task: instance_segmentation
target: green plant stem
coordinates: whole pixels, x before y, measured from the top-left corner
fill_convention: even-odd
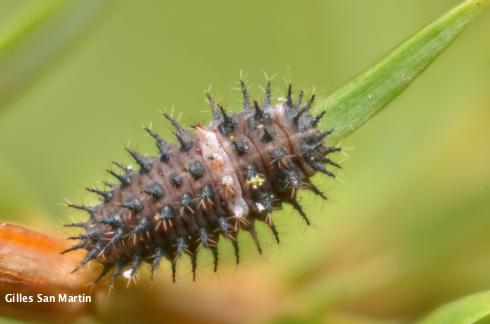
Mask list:
[[[482,12],[490,4],[490,0],[467,0],[462,3],[412,36],[390,52],[377,63],[360,74],[324,100],[319,102],[317,107],[327,111],[329,118],[325,118],[320,126],[326,129],[332,127],[335,131],[332,137],[334,141],[339,140],[348,136],[381,110],[395,98],[429,66],[434,60],[478,14]]]

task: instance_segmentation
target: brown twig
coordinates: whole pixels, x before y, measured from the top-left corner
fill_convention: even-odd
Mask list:
[[[23,318],[30,318],[61,319],[76,316],[88,312],[90,303],[37,303],[38,294],[56,296],[60,294],[76,295],[83,294],[89,295],[90,286],[86,285],[85,272],[70,273],[81,258],[81,254],[75,253],[69,256],[60,255],[59,252],[68,247],[66,243],[62,240],[30,230],[21,226],[4,223],[0,223],[0,313],[4,315]],[[33,302],[9,302],[8,299],[14,298],[18,300],[22,296],[32,296]],[[18,294],[13,297],[6,294]]]

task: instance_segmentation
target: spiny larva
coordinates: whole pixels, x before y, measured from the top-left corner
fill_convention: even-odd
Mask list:
[[[229,113],[206,94],[212,113],[212,121],[206,126],[198,124],[187,130],[167,114],[162,114],[173,126],[178,145],[167,142],[151,129],[145,126],[146,132],[156,141],[158,156],[147,156],[128,148],[126,150],[139,166],[138,171],[116,162],[108,172],[118,180],[117,184],[106,183],[106,189],[90,188],[86,189],[100,196],[102,202],[95,206],[67,204],[72,207],[86,211],[91,217],[85,222],[65,225],[84,228],[84,233],[68,238],[79,242],[61,253],[84,249],[88,252],[77,268],[95,260],[103,265],[103,270],[95,280],[97,282],[113,270],[110,286],[124,271],[131,279],[144,261],[151,265],[152,278],[162,259],[170,260],[172,267],[172,277],[175,282],[176,259],[185,253],[190,256],[194,281],[196,273],[198,251],[203,248],[212,251],[215,272],[218,265],[218,241],[221,236],[230,241],[234,248],[237,264],[239,259],[238,233],[242,230],[250,233],[260,254],[262,251],[254,226],[255,220],[266,223],[279,243],[279,236],[270,214],[284,203],[291,205],[308,225],[309,220],[296,198],[298,189],[305,188],[325,199],[325,195],[309,180],[317,171],[333,178],[335,176],[327,166],[340,167],[327,156],[340,150],[340,147],[328,146],[325,141],[333,130],[322,131],[316,126],[326,112],[313,116],[310,112],[315,96],[303,103],[303,90],[294,99],[290,84],[285,98],[277,104],[272,104],[270,81],[266,84],[264,97],[261,103],[251,100],[244,82],[240,81],[244,108],[238,113]]]

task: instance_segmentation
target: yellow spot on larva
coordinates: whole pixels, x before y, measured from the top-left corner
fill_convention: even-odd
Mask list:
[[[252,178],[248,180],[247,179],[247,184],[253,187],[254,188],[260,187],[264,182],[265,180],[262,176],[258,175],[257,175]]]

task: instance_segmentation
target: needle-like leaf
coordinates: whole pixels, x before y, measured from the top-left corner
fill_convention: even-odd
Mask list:
[[[420,322],[420,324],[445,324],[468,323],[475,323],[487,317],[490,313],[490,291],[486,291],[471,295],[445,305],[436,310],[436,311]]]
[[[336,141],[346,137],[361,126],[381,110],[395,98],[428,67],[433,60],[446,48],[471,21],[489,5],[490,0],[466,0],[403,42],[379,61],[357,76],[341,88],[325,99],[319,102],[316,107],[321,110],[326,110],[329,117],[322,120],[320,126],[325,129],[334,128],[335,132],[332,136]]]

